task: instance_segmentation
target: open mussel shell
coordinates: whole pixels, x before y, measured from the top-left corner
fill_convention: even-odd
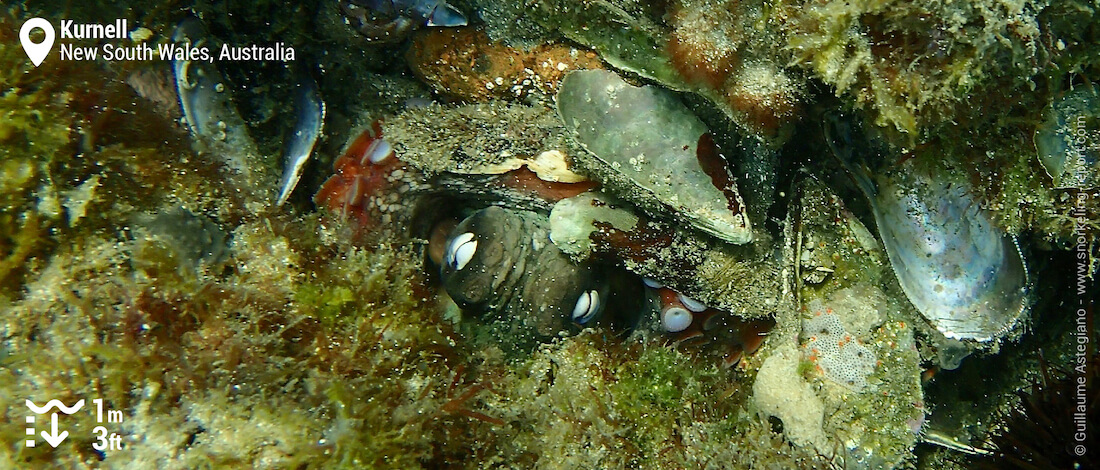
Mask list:
[[[1017,240],[999,228],[965,185],[916,171],[904,175],[898,173],[877,178],[880,190],[872,202],[875,219],[895,273],[908,298],[927,320],[948,338],[983,342],[998,338],[1014,328],[1029,309],[1028,272]]]
[[[623,199],[649,211],[671,211],[675,217],[687,221],[697,229],[729,243],[742,244],[752,241],[752,229],[739,194],[726,168],[725,161],[709,148],[714,146],[706,127],[673,93],[654,86],[634,87],[612,72],[601,70],[584,70],[571,73],[562,82],[557,98],[558,109],[563,122],[589,154],[574,156],[581,166],[590,169],[597,179]]]
[[[929,162],[902,158],[867,134],[860,124],[843,115],[829,115],[825,121],[825,130],[834,153],[869,200],[878,231],[902,290],[924,318],[948,339],[987,342],[1004,337],[1021,323],[1030,307],[1028,270],[1017,240],[996,224],[971,185],[945,162]],[[870,170],[868,162],[883,161],[902,161],[893,167]]]

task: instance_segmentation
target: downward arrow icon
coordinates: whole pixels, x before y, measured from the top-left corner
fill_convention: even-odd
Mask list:
[[[51,417],[52,433],[48,433],[44,430],[40,434],[52,447],[56,448],[68,435],[68,431],[64,431],[58,434],[58,424],[57,413],[51,413]]]

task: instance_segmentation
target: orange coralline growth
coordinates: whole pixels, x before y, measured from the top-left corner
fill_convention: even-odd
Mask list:
[[[596,53],[557,43],[546,43],[527,50],[518,49],[490,40],[484,32],[475,28],[433,28],[417,31],[406,55],[410,68],[439,94],[468,101],[486,101],[490,99],[522,99],[530,95],[550,96],[556,93],[559,81],[572,70],[604,68]]]
[[[800,112],[797,99],[791,91],[780,87],[755,86],[753,82],[745,80],[736,80],[726,92],[727,103],[735,110],[743,114],[745,122],[758,132],[765,135],[774,135],[786,124],[797,120]]]
[[[667,48],[667,54],[674,68],[690,83],[718,90],[722,89],[731,73],[741,65],[737,47],[741,35],[737,29],[737,23],[732,11],[739,2],[731,2],[727,8],[715,9],[689,8],[682,5],[674,12],[671,21],[673,28]]]
[[[747,48],[748,41],[761,39],[752,29],[754,15],[751,8],[735,0],[714,3],[691,0],[681,0],[671,15],[669,23],[672,28],[666,48],[666,53],[671,64],[684,79],[701,93],[725,104],[729,107],[738,123],[761,136],[774,137],[781,135],[784,127],[796,121],[800,115],[798,85],[781,69]]]
[[[395,171],[405,169],[405,164],[395,157],[392,150],[382,137],[380,121],[374,124],[353,140],[344,153],[333,163],[336,173],[323,184],[315,197],[315,203],[347,219],[356,221],[362,227],[377,227],[380,217],[379,208],[373,204],[373,198],[389,189],[393,186],[393,175]]]

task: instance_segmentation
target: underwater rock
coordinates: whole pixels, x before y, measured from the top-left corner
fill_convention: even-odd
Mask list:
[[[777,269],[763,250],[734,246],[685,227],[675,225],[596,189],[598,185],[573,171],[569,153],[585,152],[570,145],[560,121],[548,108],[497,102],[456,107],[435,105],[405,111],[385,122],[387,144],[378,144],[382,126],[361,136],[335,164],[337,170],[317,195],[318,204],[357,222],[359,230],[368,231],[388,227],[402,231],[404,240],[429,240],[429,257],[440,266],[448,253],[459,253],[445,248],[454,225],[472,212],[491,205],[548,215],[549,240],[576,263],[613,260],[636,274],[650,276],[703,303],[721,315],[701,315],[689,333],[721,345],[714,351],[732,365],[740,351],[755,349],[758,325],[740,319],[767,319],[776,307]],[[370,159],[370,148],[381,145],[387,156]],[[611,289],[611,298],[632,288]],[[618,323],[631,324],[630,315]]]
[[[793,345],[788,344],[770,352],[760,368],[753,386],[752,400],[756,407],[766,414],[780,419],[783,424],[783,433],[797,446],[810,447],[826,455],[833,454],[823,427],[825,404],[814,391],[812,386],[798,373],[800,355]]]
[[[1012,75],[1020,84],[1040,71],[1040,51],[1048,50],[1039,14],[1049,4],[1038,2],[1021,2],[1010,8],[1002,8],[994,2],[852,2],[841,0],[812,1],[777,4],[771,14],[782,18],[783,34],[775,39],[793,55],[793,63],[805,68],[855,106],[866,110],[876,125],[917,138],[921,132],[937,124],[949,122],[974,100],[968,96],[983,86]]]
[[[565,253],[582,260],[607,258],[596,253],[623,260],[629,269],[659,278],[693,290],[710,299],[715,298],[713,291],[700,290],[700,286],[718,283],[713,277],[698,278],[698,269],[705,264],[706,255],[721,258],[718,251],[698,251],[701,247],[684,238],[685,234],[651,223],[642,216],[637,215],[621,202],[597,191],[591,191],[556,202],[550,214],[550,239]],[[638,326],[666,336],[671,343],[685,346],[686,352],[713,360],[725,368],[735,366],[743,356],[755,352],[775,322],[766,316],[747,320],[726,310],[710,306],[670,287],[655,279],[647,278],[646,283],[652,299]],[[733,282],[739,289],[719,301],[725,306],[735,294],[742,303],[754,294],[748,285]],[[648,268],[657,265],[668,268],[676,273],[658,272]],[[728,275],[737,270],[722,270]]]
[[[944,171],[933,174],[928,167],[907,160],[894,169],[873,174],[855,158],[859,144],[853,142],[852,125],[835,116],[829,118],[826,128],[830,145],[869,200],[881,238],[899,282],[907,297],[928,321],[949,339],[969,340],[987,342],[1001,337],[1018,325],[1029,309],[1028,272],[1016,239],[995,225],[988,210],[982,207],[967,182]]]
[[[721,91],[722,104],[728,106],[737,121],[748,127],[750,134],[772,138],[779,141],[785,141],[789,125],[798,121],[801,116],[802,84],[776,64],[768,60],[744,65]]]
[[[743,204],[722,157],[712,152],[713,146],[704,124],[670,93],[652,86],[634,87],[612,72],[592,70],[575,72],[565,77],[557,98],[559,111],[566,127],[576,133],[576,138],[595,158],[576,157],[579,161],[590,160],[589,165],[602,182],[616,189],[620,196],[644,209],[658,211],[668,207],[679,218],[686,219],[695,227],[719,239],[736,244],[744,244],[752,240],[752,229]]]
[[[741,133],[769,144],[781,144],[791,135],[792,125],[800,119],[805,86],[802,79],[789,73],[781,66],[783,54],[777,54],[779,32],[775,27],[782,23],[769,15],[776,9],[764,2],[721,0],[677,0],[669,4],[668,22],[671,29],[664,52],[677,71],[692,87],[692,91],[709,100],[731,120],[741,127]]]
[[[230,254],[229,236],[216,222],[201,214],[196,214],[181,207],[154,215],[142,214],[134,217],[134,253],[131,262],[134,268],[152,276],[177,276],[183,279],[194,279],[204,266],[216,266],[226,260]]]
[[[159,63],[156,67],[139,68],[131,72],[126,78],[126,83],[140,96],[145,99],[153,106],[156,113],[170,118],[174,121],[178,121],[182,116],[182,111],[175,80],[172,74],[172,68]]]
[[[921,421],[925,413],[921,381],[921,358],[916,347],[916,312],[893,283],[886,254],[857,219],[843,205],[838,197],[814,178],[807,177],[795,182],[793,202],[786,220],[783,254],[784,298],[776,317],[776,326],[752,361],[762,360],[752,398],[765,413],[783,421],[783,434],[797,447],[816,452],[850,468],[896,468],[905,464],[919,438],[911,423]],[[807,283],[801,274],[800,255],[812,246],[812,250],[834,261],[834,271],[821,282]]]
[[[512,208],[548,212],[556,201],[590,190],[597,185],[572,170],[563,153],[555,148],[552,139],[541,140],[538,120],[522,119],[523,124],[513,126],[510,121],[485,121],[489,115],[499,111],[511,116],[524,107],[513,108],[499,103],[447,109],[436,105],[419,110],[410,110],[387,121],[386,128],[397,136],[383,138],[381,121],[376,121],[351,142],[341,157],[334,162],[335,173],[322,186],[315,198],[316,203],[342,218],[353,220],[360,234],[382,231],[402,239],[429,238],[441,218],[453,218],[466,209],[496,204]],[[439,128],[440,132],[430,132],[438,122],[462,123],[482,130],[475,139],[466,138],[469,127]],[[544,110],[547,121],[560,126],[556,118]],[[516,116],[531,117],[530,113],[520,111]]]
[[[920,428],[912,425],[922,421],[927,413],[920,379],[922,370],[913,327],[902,319],[904,311],[899,311],[899,303],[884,294],[875,286],[860,285],[809,296],[802,318],[804,330],[803,357],[813,368],[808,375],[816,386],[817,393],[832,413],[824,419],[832,441],[841,444],[846,463],[853,468],[897,468],[909,455],[918,440]]]
[[[1053,101],[1045,112],[1045,120],[1035,131],[1034,140],[1040,161],[1052,179],[1055,188],[1093,189],[1100,183],[1100,110],[1100,95],[1094,87],[1080,87]]]
[[[387,120],[384,125],[387,136],[401,152],[399,158],[430,174],[450,173],[466,175],[497,175],[525,167],[546,182],[576,183],[588,180],[568,160],[568,154],[573,153],[559,119],[548,107],[493,101],[454,107],[435,104],[407,110]]]

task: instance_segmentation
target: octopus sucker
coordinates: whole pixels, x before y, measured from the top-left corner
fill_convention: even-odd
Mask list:
[[[355,220],[360,228],[367,230],[379,227],[386,215],[396,212],[397,206],[386,202],[400,199],[400,188],[414,183],[420,175],[397,158],[392,158],[393,152],[392,146],[381,135],[380,123],[376,121],[356,136],[333,164],[336,173],[323,183],[314,198],[316,203],[345,219]]]
[[[760,347],[766,334],[776,323],[770,319],[743,320],[725,311],[708,306],[668,287],[663,286],[651,280],[645,284],[656,295],[660,329],[667,335],[671,343],[682,349],[691,350],[699,354],[717,356],[721,367],[729,368],[738,363],[745,354],[752,354]]]
[[[670,333],[676,333],[684,331],[690,326],[693,321],[693,317],[692,313],[685,309],[680,307],[668,307],[661,310],[661,323],[663,328]]]

